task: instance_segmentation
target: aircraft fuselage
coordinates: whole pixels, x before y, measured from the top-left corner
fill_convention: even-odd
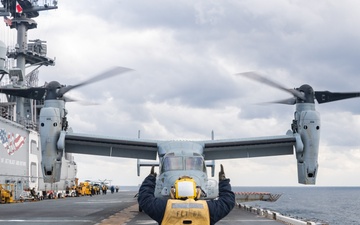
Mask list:
[[[204,158],[203,151],[203,147],[201,144],[189,141],[170,141],[159,144],[159,175],[157,178],[155,197],[169,197],[171,188],[174,184],[176,180],[183,176],[189,176],[193,178],[198,186],[203,190],[202,198],[215,198],[218,194],[218,184],[216,180],[208,179],[206,164]]]

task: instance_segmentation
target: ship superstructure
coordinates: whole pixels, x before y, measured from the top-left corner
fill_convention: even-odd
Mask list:
[[[46,191],[50,190],[59,191],[63,191],[67,186],[71,187],[75,184],[75,180],[77,167],[71,154],[64,154],[61,158],[61,177],[59,182],[45,183],[41,166],[41,142],[38,128],[40,111],[44,103],[43,99],[38,100],[22,97],[15,97],[17,90],[32,87],[37,87],[39,68],[42,66],[55,66],[54,59],[47,57],[47,46],[45,41],[39,39],[31,40],[27,40],[27,34],[28,30],[37,28],[37,22],[33,19],[39,16],[39,11],[57,9],[57,1],[19,0],[1,0],[2,6],[0,9],[0,15],[4,18],[7,28],[16,30],[17,38],[15,46],[8,46],[0,40],[0,80],[2,88],[9,88],[14,95],[8,93],[0,95],[0,139],[1,143],[0,148],[0,183],[13,183],[16,187],[16,197],[18,198],[20,194],[23,190],[34,188],[40,191]]]

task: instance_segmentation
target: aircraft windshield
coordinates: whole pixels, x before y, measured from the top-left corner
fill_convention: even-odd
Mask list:
[[[164,172],[167,171],[177,170],[181,170],[183,169],[182,158],[183,157],[177,157],[173,156],[171,157],[165,157],[164,160],[162,167],[162,169]]]
[[[200,171],[204,170],[204,166],[203,159],[200,157],[186,157],[185,160],[186,164],[185,162],[186,168],[184,169],[189,170],[200,170]]]
[[[191,157],[173,156],[168,156],[164,158],[162,166],[162,172],[178,170],[197,170],[206,172],[206,168],[202,157]]]

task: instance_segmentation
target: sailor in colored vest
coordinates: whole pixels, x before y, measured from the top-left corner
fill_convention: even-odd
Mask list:
[[[235,195],[231,190],[230,179],[225,178],[225,176],[222,164],[219,174],[219,195],[217,199],[209,200],[198,200],[202,191],[197,187],[195,182],[191,177],[185,176],[181,177],[175,182],[174,186],[171,190],[171,199],[155,198],[154,194],[156,178],[156,174],[154,171],[154,167],[152,167],[150,175],[147,176],[140,187],[138,198],[139,207],[153,219],[162,225],[190,224],[195,225],[214,224],[223,218],[232,210],[235,205]]]

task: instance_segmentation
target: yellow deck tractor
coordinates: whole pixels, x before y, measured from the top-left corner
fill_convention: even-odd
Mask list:
[[[88,182],[80,182],[79,187],[78,185],[77,190],[78,196],[91,195],[92,195],[91,191],[92,187],[90,183]]]
[[[13,203],[14,201],[14,184],[0,184],[0,203],[2,204],[9,203]]]

